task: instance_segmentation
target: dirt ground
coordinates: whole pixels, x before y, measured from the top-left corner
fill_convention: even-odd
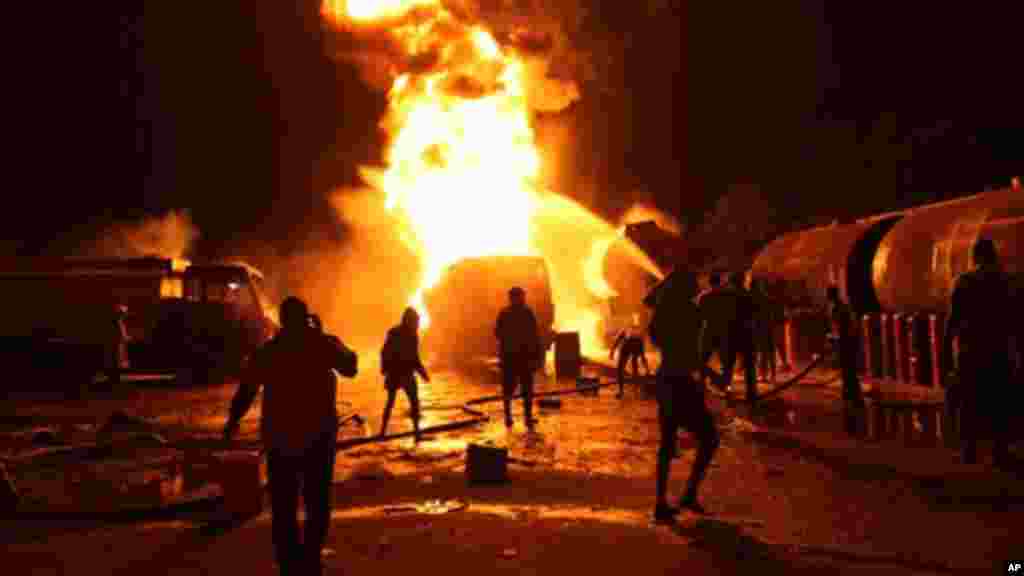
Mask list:
[[[335,509],[329,540],[328,573],[416,571],[468,574],[483,570],[522,574],[547,574],[566,570],[615,574],[629,569],[650,573],[783,573],[862,572],[904,574],[985,573],[1013,558],[1024,558],[1024,487],[1016,477],[958,463],[956,453],[943,448],[909,447],[889,441],[872,444],[842,437],[835,409],[838,395],[824,371],[784,394],[786,417],[753,423],[721,400],[710,400],[724,438],[701,494],[709,517],[682,516],[676,527],[651,526],[656,428],[655,403],[634,386],[621,401],[607,388],[597,396],[563,395],[561,408],[541,410],[537,434],[526,433],[520,421],[508,432],[500,419],[500,403],[481,405],[492,420],[474,428],[438,434],[417,445],[405,439],[356,447],[339,453],[335,474]],[[20,515],[1,523],[6,563],[37,574],[171,573],[200,574],[239,570],[254,574],[274,574],[268,511],[247,520],[224,521],[214,502],[172,512],[111,515],[98,504],[77,506],[66,479],[74,468],[67,459],[48,466],[21,464],[10,467],[20,490],[34,496]],[[77,402],[5,402],[3,445],[8,457],[26,452],[26,431],[45,423],[66,440],[86,441],[115,409],[155,421],[166,440],[220,433],[234,384],[195,390],[138,389]],[[432,382],[421,386],[426,426],[465,416],[458,407],[469,398],[495,394],[498,386],[492,369],[435,372]],[[345,425],[340,439],[376,434],[385,392],[373,366],[363,366],[360,378],[339,382],[339,413],[364,415],[366,426]],[[489,443],[509,449],[509,482],[498,486],[469,486],[465,478],[465,450],[468,443]],[[158,461],[169,449],[151,446],[101,459],[111,478],[120,474],[110,462]],[[680,494],[694,451],[686,450],[672,468],[671,495]],[[433,500],[459,502],[465,508],[442,514],[416,511],[415,506]],[[388,431],[401,432],[411,428],[401,395]],[[255,439],[258,405],[242,427],[242,438]],[[565,386],[550,378],[538,383],[542,391]],[[62,514],[52,505],[64,492]]]

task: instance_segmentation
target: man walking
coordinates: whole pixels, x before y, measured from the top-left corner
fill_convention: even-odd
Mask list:
[[[385,377],[385,385],[388,395],[382,419],[380,436],[384,436],[399,389],[404,392],[410,404],[410,413],[413,423],[415,440],[418,444],[421,440],[420,429],[420,406],[418,394],[417,374],[426,381],[431,381],[419,354],[419,333],[420,316],[414,308],[409,307],[403,313],[400,324],[388,331],[381,355],[381,370]]]
[[[282,576],[292,574],[321,574],[320,553],[326,537],[332,504],[330,492],[333,476],[337,427],[335,378],[325,379],[332,369],[347,377],[354,377],[357,372],[357,356],[335,337],[321,333],[311,325],[306,304],[291,296],[283,302],[280,309],[281,331],[254,353],[231,405],[229,418],[224,431],[225,439],[230,440],[237,431],[239,423],[262,387],[261,437],[266,450],[272,506],[272,531],[276,557]],[[305,529],[300,546],[296,513],[300,482],[306,511]]]
[[[693,300],[696,293],[696,279],[692,273],[681,271],[672,273],[671,281],[664,283],[661,293],[656,299],[656,306],[650,329],[651,340],[661,351],[661,362],[656,375],[657,380],[656,389],[660,434],[656,473],[656,505],[653,519],[659,523],[671,522],[680,509],[668,506],[667,490],[671,459],[677,455],[677,431],[681,427],[693,433],[698,442],[698,448],[686,489],[678,505],[700,514],[706,513],[698,501],[698,489],[720,441],[712,416],[705,403],[704,386],[702,382],[701,323],[700,312]]]

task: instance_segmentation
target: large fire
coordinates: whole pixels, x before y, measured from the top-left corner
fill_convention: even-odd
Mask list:
[[[500,255],[544,255],[552,271],[557,329],[580,331],[585,350],[599,349],[597,300],[615,295],[601,275],[601,259],[617,236],[615,229],[575,204],[564,202],[545,190],[540,177],[541,159],[531,122],[529,60],[514,48],[502,46],[486,27],[450,13],[439,0],[324,0],[322,15],[336,27],[356,33],[369,30],[387,37],[388,51],[403,64],[392,71],[393,82],[388,93],[389,108],[382,124],[389,136],[384,169],[365,168],[360,172],[367,183],[385,193],[387,208],[406,225],[405,241],[422,260],[423,280],[411,300],[429,324],[422,295],[439,281],[445,268],[463,258]],[[585,220],[587,249],[580,257],[566,261],[564,244],[553,239]],[[568,285],[575,282],[585,284],[588,295]]]

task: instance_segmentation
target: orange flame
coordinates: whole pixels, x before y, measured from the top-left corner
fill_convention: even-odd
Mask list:
[[[619,295],[608,283],[605,277],[603,267],[606,257],[612,245],[624,232],[624,228],[620,228],[617,236],[610,236],[602,238],[594,242],[589,255],[584,264],[584,277],[588,291],[598,298],[612,298]]]
[[[386,194],[386,206],[407,224],[406,240],[424,264],[424,278],[412,301],[429,324],[422,293],[437,283],[446,267],[465,257],[531,254],[530,223],[535,208],[540,159],[534,140],[524,86],[523,62],[503,52],[491,34],[482,28],[457,22],[434,0],[416,0],[376,2],[348,0],[340,12],[338,1],[325,4],[325,11],[341,21],[363,22],[373,19],[401,17],[415,8],[432,8],[432,17],[426,22],[399,24],[389,29],[392,40],[402,45],[411,57],[417,54],[421,39],[444,27],[445,47],[440,52],[441,61],[429,73],[398,75],[389,93],[389,111],[383,122],[391,137],[384,170],[362,169],[363,179]]]
[[[501,46],[485,27],[458,19],[438,0],[324,0],[322,15],[342,29],[387,34],[388,45],[401,53],[398,64],[414,72],[396,72],[388,94],[389,108],[381,124],[389,135],[384,168],[361,168],[362,179],[385,194],[385,206],[401,221],[405,229],[402,238],[421,259],[424,276],[410,303],[420,311],[424,328],[430,324],[422,295],[439,281],[445,268],[464,258],[501,255],[544,255],[551,269],[557,328],[579,330],[586,350],[598,346],[599,300],[616,294],[604,280],[602,264],[610,246],[618,238],[613,227],[577,205],[556,199],[540,183],[541,159],[531,124],[529,67],[521,54]]]

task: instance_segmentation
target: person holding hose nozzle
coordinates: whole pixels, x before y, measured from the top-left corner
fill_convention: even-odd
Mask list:
[[[420,442],[420,411],[416,373],[429,383],[430,378],[420,358],[418,334],[420,317],[415,309],[407,307],[402,316],[401,323],[389,330],[381,354],[381,371],[384,375],[388,396],[382,420],[380,436],[384,436],[398,390],[403,390],[409,400],[415,435],[415,442]]]
[[[280,310],[281,329],[275,337],[255,351],[243,374],[239,388],[232,401],[224,433],[225,440],[230,441],[237,432],[240,422],[262,387],[261,437],[266,451],[272,510],[272,536],[280,574],[322,574],[320,555],[328,529],[332,504],[330,490],[333,478],[337,429],[336,386],[333,378],[328,382],[323,376],[332,369],[349,378],[357,374],[358,357],[335,337],[323,334],[312,327],[306,304],[293,296],[282,302]],[[296,513],[300,483],[306,510],[304,533],[300,546]]]
[[[853,318],[849,305],[840,299],[838,287],[831,284],[826,291],[831,329],[829,337],[834,349],[838,351],[841,371],[843,398],[843,410],[845,430],[850,436],[856,436],[862,429],[863,417],[865,410],[864,400],[857,372],[858,352],[858,339],[855,331],[857,325]]]
[[[975,268],[957,278],[952,291],[943,344],[943,366],[948,372],[946,382],[946,407],[951,417],[959,410],[963,463],[974,464],[977,458],[977,442],[982,433],[982,428],[987,422],[994,437],[993,458],[996,467],[1006,469],[1011,465],[1009,450],[1009,426],[1011,403],[1006,401],[1021,343],[1021,328],[1013,323],[1013,301],[1008,277],[1001,268],[994,241],[983,237],[974,244],[972,251]],[[953,339],[958,341],[958,371],[954,371]]]
[[[613,359],[618,350],[619,356],[617,367],[617,379],[619,390],[617,398],[622,399],[624,395],[624,384],[626,367],[631,361],[632,375],[633,379],[639,377],[639,361],[644,365],[645,373],[649,376],[651,372],[645,353],[644,338],[639,326],[639,315],[633,314],[631,325],[618,334],[609,353],[609,359]]]
[[[656,505],[653,519],[658,523],[670,523],[683,507],[700,514],[706,513],[697,498],[698,489],[719,443],[719,437],[712,416],[705,403],[702,368],[701,335],[703,322],[699,308],[693,301],[697,290],[696,278],[691,272],[675,271],[646,297],[644,303],[655,308],[649,329],[651,340],[661,351],[661,362],[656,374],[656,388],[660,433],[656,472]],[[696,436],[698,443],[697,453],[685,492],[679,502],[679,508],[670,507],[667,501],[667,488],[671,460],[677,456],[677,430],[681,427],[687,429]]]

